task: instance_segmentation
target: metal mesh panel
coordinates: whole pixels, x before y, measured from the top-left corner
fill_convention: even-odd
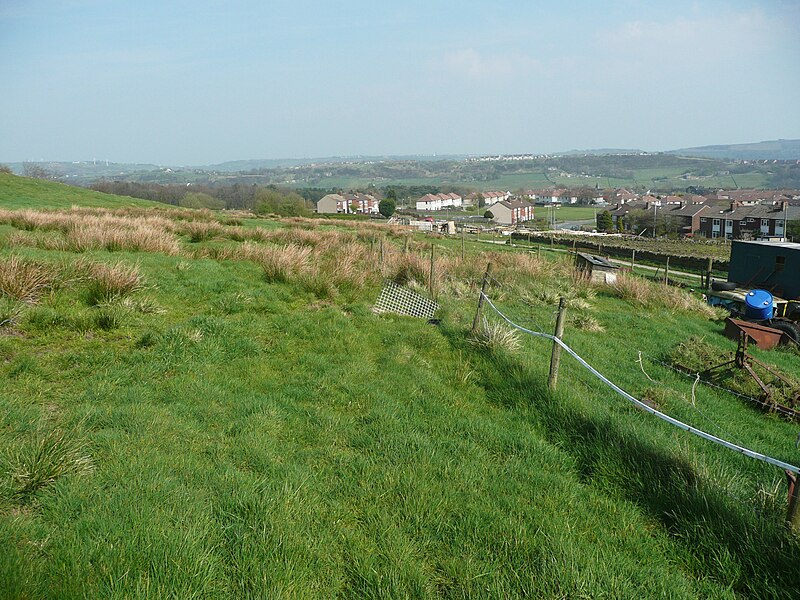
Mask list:
[[[409,289],[388,281],[380,293],[373,310],[377,313],[384,313],[388,312],[402,315],[428,319],[432,319],[439,307],[437,303]]]

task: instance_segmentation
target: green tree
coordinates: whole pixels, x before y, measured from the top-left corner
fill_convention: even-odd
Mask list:
[[[483,208],[485,205],[485,199],[482,193],[478,193],[476,197],[476,201],[478,208]]]
[[[387,198],[379,202],[378,210],[380,214],[388,218],[392,216],[396,209],[396,203],[395,199],[389,198],[387,193]]]
[[[607,209],[597,215],[597,227],[598,231],[604,232],[608,232],[613,230],[614,225],[612,215]]]
[[[266,187],[258,190],[255,196],[254,211],[258,214],[276,214],[280,216],[309,216],[311,212],[305,199],[293,191],[283,191],[273,187]]]
[[[787,223],[786,233],[786,237],[794,241],[800,240],[800,220],[789,220]]]
[[[489,210],[488,210],[483,214],[484,218],[491,220],[495,219],[493,213]]]

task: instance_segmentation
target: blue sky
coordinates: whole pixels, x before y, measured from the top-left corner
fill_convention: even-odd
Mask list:
[[[800,137],[800,3],[794,1],[730,2],[537,2],[407,1],[403,3],[286,1],[0,0],[0,161],[102,159],[175,165],[199,165],[246,158],[315,157],[342,155],[551,152],[575,148],[622,147],[656,150],[699,145]]]

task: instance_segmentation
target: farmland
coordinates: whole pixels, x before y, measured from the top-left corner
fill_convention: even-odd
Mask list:
[[[678,156],[658,154],[544,156],[527,160],[486,162],[461,159],[423,160],[392,158],[369,160],[333,160],[295,164],[280,164],[233,172],[212,167],[138,170],[136,165],[120,174],[103,174],[104,179],[146,183],[224,185],[272,184],[297,188],[350,189],[395,186],[422,186],[433,190],[442,187],[481,190],[517,190],[555,187],[604,189],[624,187],[641,192],[684,190],[690,186],[709,189],[730,188],[800,188],[800,165],[743,163],[720,159]],[[69,164],[58,164],[53,169],[70,173],[70,181],[83,185],[97,181],[102,174],[95,169],[84,167],[75,172]]]
[[[472,242],[442,239],[373,223],[311,219],[239,219],[208,211],[170,210],[124,198],[78,190],[70,197],[56,184],[14,178],[0,181],[0,301],[0,389],[2,460],[0,488],[0,577],[6,598],[302,597],[673,597],[678,598],[791,597],[800,584],[800,542],[784,525],[786,490],[783,472],[680,431],[632,407],[565,358],[556,392],[545,387],[550,345],[533,338],[489,334],[503,323],[490,311],[477,337],[470,334],[479,282],[489,261],[494,266],[490,296],[515,322],[550,332],[559,295],[569,297],[567,342],[622,387],[675,417],[797,465],[796,427],[717,390],[701,387],[660,364],[688,335],[701,337],[723,355],[734,348],[721,334],[720,315],[686,293],[633,278],[607,288],[574,279],[569,261]],[[431,288],[440,304],[439,323],[371,312],[386,279],[426,295]],[[758,357],[786,372],[800,371],[798,353],[754,351]]]

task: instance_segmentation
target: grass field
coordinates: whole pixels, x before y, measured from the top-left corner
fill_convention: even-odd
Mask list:
[[[678,167],[664,167],[660,168],[633,169],[629,177],[564,175],[554,172],[540,170],[527,172],[502,174],[487,181],[462,180],[456,177],[422,177],[393,179],[371,178],[366,176],[328,177],[316,179],[312,182],[304,181],[295,185],[301,186],[308,185],[346,189],[364,188],[369,185],[384,186],[390,185],[409,186],[465,186],[485,191],[490,190],[506,190],[510,191],[547,188],[555,186],[573,189],[583,187],[604,189],[611,188],[628,188],[638,190],[684,190],[690,186],[699,186],[711,189],[718,188],[728,189],[735,188],[763,188],[767,183],[767,176],[762,173],[753,172],[733,176],[720,174],[705,176],[684,176],[685,169]]]
[[[68,208],[73,204],[78,204],[82,206],[105,207],[151,207],[164,206],[159,203],[133,198],[111,195],[43,180],[30,179],[0,172],[0,208],[11,209],[32,208]]]
[[[633,281],[629,287],[596,288],[572,279],[569,263],[499,248],[487,255],[483,244],[469,243],[462,261],[460,240],[414,237],[405,255],[406,231],[367,224],[293,219],[231,226],[207,214],[181,210],[147,224],[156,230],[146,248],[141,235],[109,237],[109,229],[139,231],[149,214],[128,210],[65,210],[62,215],[0,215],[0,322],[0,442],[3,446],[0,488],[0,574],[5,598],[320,598],[501,598],[660,597],[681,598],[791,598],[799,583],[800,542],[783,527],[786,488],[780,471],[688,435],[629,406],[564,357],[558,392],[545,388],[549,345],[529,337],[510,344],[507,330],[470,338],[478,282],[488,260],[495,266],[491,297],[518,322],[550,332],[558,294],[570,296],[566,341],[626,389],[678,418],[796,464],[796,426],[759,412],[740,400],[693,383],[656,363],[689,335],[701,336],[724,352],[732,349],[710,311],[693,298]],[[428,254],[431,240],[437,245],[433,284],[442,307],[439,325],[370,311],[384,279],[395,279],[422,291],[430,284]],[[787,372],[800,372],[800,356],[789,352],[756,354]],[[487,326],[499,320],[487,311]]]

